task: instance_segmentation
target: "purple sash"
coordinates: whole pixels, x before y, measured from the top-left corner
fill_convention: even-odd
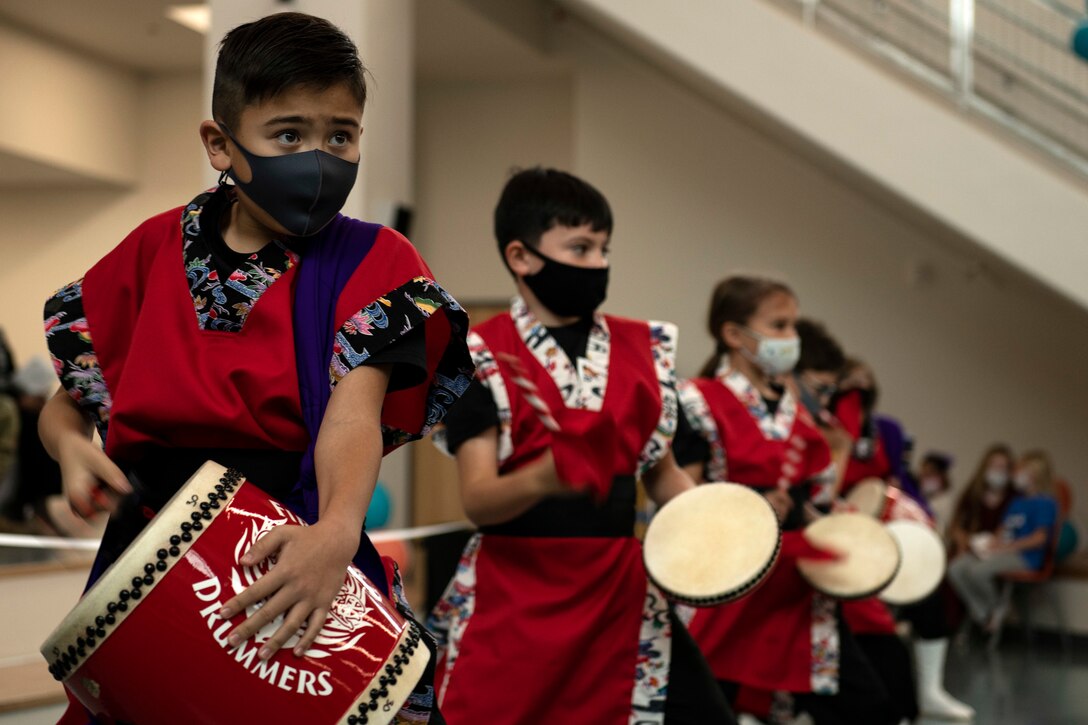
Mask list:
[[[381,226],[338,215],[303,252],[296,284],[293,315],[296,358],[303,420],[310,435],[310,443],[302,462],[299,480],[285,503],[300,517],[312,524],[318,520],[319,501],[315,468],[314,451],[319,429],[330,398],[329,370],[336,330],[335,309],[343,288],[372,248]],[[375,585],[386,593],[389,589],[384,567],[374,546],[363,531],[354,562]]]

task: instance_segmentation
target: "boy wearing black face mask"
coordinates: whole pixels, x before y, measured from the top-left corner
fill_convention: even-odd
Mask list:
[[[276,567],[219,611],[227,619],[266,598],[267,602],[228,636],[235,647],[282,614],[282,623],[258,653],[266,660],[307,624],[293,651],[300,657],[313,641],[353,559],[376,585],[392,595],[391,575],[362,530],[382,454],[425,433],[469,384],[473,368],[465,344],[467,318],[454,299],[439,287],[411,244],[393,230],[338,215],[357,175],[366,89],[362,64],[352,41],[328,21],[298,13],[282,13],[240,26],[223,38],[217,65],[212,108],[214,119],[201,123],[200,134],[211,164],[221,175],[220,186],[142,224],[79,281],[64,288],[46,303],[46,334],[64,389],[48,403],[40,419],[43,442],[62,467],[65,492],[76,510],[111,509],[112,515],[90,581],[108,566],[186,479],[207,459],[236,468],[313,525],[277,528],[259,541],[240,562],[249,566],[275,554]],[[92,421],[104,440],[104,452],[89,439]],[[426,686],[413,707],[428,710]]]
[[[447,418],[447,445],[457,456],[464,507],[482,533],[469,542],[456,575],[429,623],[445,639],[437,675],[439,702],[449,723],[626,722],[733,722],[733,718],[699,652],[643,569],[640,544],[633,534],[636,475],[641,475],[651,497],[660,504],[694,484],[677,466],[668,446],[677,422],[674,371],[676,328],[668,323],[635,321],[596,312],[606,293],[612,218],[606,198],[583,180],[558,170],[535,168],[515,174],[506,185],[495,212],[495,230],[503,260],[514,277],[517,294],[510,311],[475,327],[468,339],[478,369],[477,380]]]

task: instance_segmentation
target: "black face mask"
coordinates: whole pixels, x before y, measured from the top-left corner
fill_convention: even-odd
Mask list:
[[[795,374],[794,377],[799,393],[800,401],[816,422],[821,422],[824,411],[824,408],[820,401],[819,397],[804,383],[799,375]]]
[[[544,261],[544,266],[535,274],[522,277],[528,287],[543,305],[560,317],[589,317],[606,299],[610,268],[586,268],[565,264],[549,258],[530,246],[525,244],[526,249]]]
[[[342,208],[356,180],[359,164],[350,162],[320,150],[293,153],[280,156],[258,156],[244,148],[225,125],[219,124],[221,128],[243,154],[250,167],[251,181],[242,183],[232,168],[225,172],[251,200],[280,224],[292,235],[303,237],[315,234],[327,225]]]

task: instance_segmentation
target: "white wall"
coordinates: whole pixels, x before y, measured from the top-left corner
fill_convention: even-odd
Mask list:
[[[4,133],[0,135],[0,149],[8,153],[47,164],[102,182],[127,184],[133,181],[138,161],[133,141],[137,136],[139,82],[135,74],[55,45],[44,42],[8,27],[0,26],[0,84],[0,116],[3,120]]]
[[[112,190],[87,190],[60,188],[6,189],[0,196],[0,251],[5,261],[0,270],[0,320],[20,362],[36,354],[47,355],[42,329],[42,305],[55,289],[82,276],[89,267],[122,240],[128,232],[149,216],[188,202],[202,189],[201,170],[206,163],[197,128],[205,115],[201,99],[201,79],[196,75],[154,77],[138,83],[133,122],[136,131],[125,140],[138,162],[135,172],[137,181],[131,188]]]
[[[563,165],[560,151],[573,127],[572,169],[599,187],[612,201],[616,218],[612,285],[607,309],[632,316],[670,319],[681,325],[679,372],[692,375],[712,348],[703,323],[710,290],[720,277],[740,271],[782,276],[798,291],[804,313],[825,321],[848,349],[872,363],[882,383],[884,411],[899,417],[917,437],[919,451],[934,447],[956,455],[958,481],[968,476],[983,448],[999,439],[1018,448],[1042,446],[1052,450],[1057,467],[1077,485],[1077,514],[1088,521],[1088,451],[1083,444],[1088,422],[1088,388],[1079,383],[1088,364],[1088,314],[1003,266],[977,276],[975,260],[931,240],[926,233],[745,125],[725,111],[590,31],[571,23],[557,30],[556,47],[576,61],[573,96],[561,111],[573,113],[571,122],[535,91],[530,106],[516,86],[422,88],[419,121],[419,239],[441,280],[465,299],[509,295],[509,281],[499,265],[490,232],[490,215],[503,181],[505,160]],[[918,287],[907,284],[908,270],[920,262],[933,268],[932,282]],[[518,138],[510,128],[527,111],[533,118],[532,132]]]
[[[1088,196],[1083,182],[1053,171],[1021,149],[983,130],[950,104],[916,91],[822,34],[814,33],[764,0],[686,0],[683,12],[656,0],[566,0],[570,6],[692,80],[714,86],[723,94],[778,123],[805,143],[817,148],[936,220],[1031,273],[1087,309],[1088,293],[1080,271],[1088,267],[1084,230],[1088,227]]]
[[[425,81],[417,86],[417,223],[412,236],[439,280],[466,302],[505,300],[512,295],[511,281],[499,258],[492,231],[492,214],[500,193],[513,168],[540,164],[565,168],[572,166],[573,118],[571,82],[560,78],[485,82]]]

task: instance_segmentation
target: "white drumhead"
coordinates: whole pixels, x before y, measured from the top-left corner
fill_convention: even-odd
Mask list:
[[[898,543],[902,554],[902,561],[898,572],[891,582],[879,595],[882,600],[894,605],[906,605],[919,601],[934,591],[944,577],[946,566],[946,554],[943,542],[938,534],[930,527],[920,522],[909,520],[899,520],[886,524],[886,529]]]
[[[845,496],[845,500],[853,506],[860,512],[875,518],[881,518],[887,505],[887,483],[880,479],[875,477],[870,477],[861,481],[851,488]]]
[[[839,599],[863,598],[875,594],[887,586],[894,576],[900,564],[900,554],[897,542],[880,522],[868,515],[855,512],[829,514],[805,528],[805,536],[812,545],[841,554],[841,558],[833,561],[810,559],[799,559],[797,565],[802,576],[818,591]]]
[[[674,599],[698,606],[708,606],[741,596],[761,581],[775,561],[780,543],[780,532],[777,519],[768,501],[760,494],[745,486],[729,483],[707,483],[676,496],[658,511],[650,522],[644,540],[644,559],[650,579]]]

